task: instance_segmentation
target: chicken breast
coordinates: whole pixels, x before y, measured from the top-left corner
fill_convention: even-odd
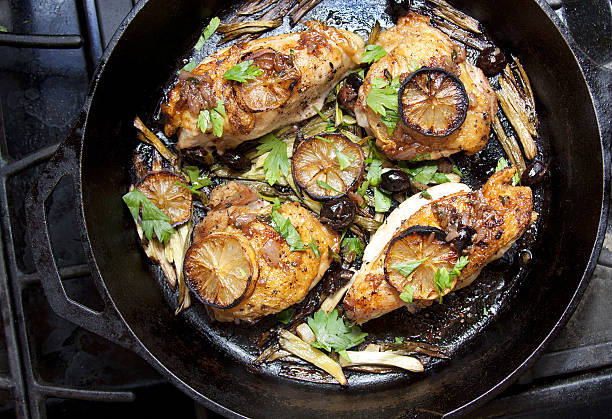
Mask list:
[[[483,149],[488,139],[491,120],[497,111],[497,102],[492,88],[481,70],[467,61],[465,48],[454,43],[446,34],[431,26],[428,17],[412,13],[399,19],[397,25],[381,33],[375,43],[381,45],[388,53],[370,67],[360,91],[355,110],[358,122],[362,126],[371,130],[377,139],[377,144],[390,158],[398,160],[408,160],[423,154],[429,154],[428,158],[434,160],[463,150],[468,154],[473,154]],[[469,100],[469,104],[464,122],[459,128],[446,137],[430,137],[408,127],[400,118],[392,134],[379,116],[365,102],[372,88],[373,78],[398,77],[402,83],[408,75],[420,67],[432,67],[441,68],[457,76],[464,85]]]
[[[447,292],[467,286],[475,279],[486,264],[502,256],[536,218],[537,214],[533,210],[533,200],[530,188],[510,186],[516,168],[508,168],[494,174],[479,191],[462,191],[439,198],[423,206],[402,223],[400,227],[385,245],[381,252],[357,272],[344,300],[344,308],[348,318],[359,324],[363,323],[406,305],[399,296],[399,292],[386,280],[383,268],[389,243],[409,227],[418,226],[429,226],[438,228],[448,233],[447,238],[460,227],[469,227],[475,232],[471,239],[471,244],[462,251],[469,258],[469,262],[463,269],[456,283]],[[414,301],[412,308],[427,306],[439,296],[433,292],[428,298]]]
[[[166,117],[165,132],[168,137],[178,131],[178,148],[204,147],[210,149],[215,148],[220,152],[234,148],[242,142],[262,136],[277,128],[312,117],[323,105],[325,98],[332,88],[352,70],[359,66],[364,46],[363,39],[351,32],[329,27],[318,21],[311,21],[304,23],[310,30],[304,32],[284,34],[237,44],[214,53],[198,65],[191,73],[181,71],[180,80],[170,94],[162,109]],[[226,114],[224,119],[223,134],[219,137],[213,134],[211,123],[203,132],[197,125],[200,110],[209,110],[216,106],[219,100],[223,102]],[[264,73],[243,83],[222,78],[227,71],[238,64],[250,60]]]
[[[246,238],[254,252],[258,270],[257,277],[251,280],[257,281],[252,294],[233,307],[226,309],[214,308],[210,310],[215,319],[222,322],[239,320],[251,323],[267,315],[277,313],[302,300],[306,295],[319,281],[332,262],[332,252],[339,252],[340,239],[338,234],[321,224],[314,214],[295,203],[283,204],[277,211],[284,217],[289,219],[306,245],[314,240],[320,253],[318,258],[312,249],[300,251],[292,251],[286,240],[266,220],[271,212],[271,205],[260,199],[252,199],[252,190],[235,182],[231,182],[226,185],[216,188],[211,195],[211,200],[216,206],[199,224],[194,233],[194,244],[210,234],[225,233]],[[240,204],[236,205],[230,202],[233,196]]]

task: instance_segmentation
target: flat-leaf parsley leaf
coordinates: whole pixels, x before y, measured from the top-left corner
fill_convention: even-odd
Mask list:
[[[223,128],[224,126],[226,113],[223,101],[217,99],[217,105],[211,109],[210,114],[213,129],[213,133],[215,136],[220,137],[223,135]]]
[[[282,216],[277,210],[277,209],[273,207],[270,215],[272,222],[272,226],[286,241],[289,246],[291,251],[301,251],[305,249],[304,244],[302,240],[300,235],[291,222],[291,220]]]
[[[234,66],[225,72],[222,79],[237,81],[243,83],[249,80],[254,79],[260,75],[264,73],[258,66],[253,64],[253,60],[248,60],[240,63]]]
[[[420,260],[414,261],[404,262],[391,265],[391,269],[398,271],[402,276],[406,277],[416,270],[422,263],[429,258],[425,258]]]
[[[387,195],[380,191],[379,188],[374,188],[375,212],[386,212],[390,209],[391,205],[391,198]]]
[[[313,331],[317,340],[310,344],[314,347],[324,349],[328,351],[335,350],[345,359],[350,362],[346,350],[363,342],[368,333],[361,332],[359,326],[347,324],[340,318],[338,318],[338,313],[335,309],[330,313],[326,313],[323,309],[316,312],[312,318],[308,318],[307,322],[309,326]]]
[[[135,221],[140,224],[144,233],[148,240],[152,240],[153,234],[157,237],[161,243],[167,242],[171,234],[175,232],[171,224],[171,219],[151,202],[142,192],[137,189],[133,189],[122,197],[129,209]]]
[[[277,138],[274,134],[270,133],[260,139],[260,145],[257,147],[258,155],[261,155],[269,151],[269,153],[264,162],[265,180],[272,186],[277,183],[281,178],[281,176],[288,176],[290,167],[287,152],[287,144]]]

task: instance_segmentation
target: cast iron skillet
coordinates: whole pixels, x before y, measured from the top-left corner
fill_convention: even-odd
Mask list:
[[[59,315],[138,353],[172,382],[196,400],[225,415],[288,417],[316,416],[333,417],[375,416],[379,417],[421,414],[458,414],[468,412],[504,389],[525,370],[564,324],[578,303],[598,258],[605,230],[609,190],[609,127],[600,124],[609,124],[610,74],[590,63],[576,48],[551,9],[541,0],[456,1],[452,4],[476,17],[487,27],[496,41],[517,54],[527,69],[537,98],[539,115],[546,122],[552,157],[550,213],[537,242],[531,272],[498,318],[447,363],[411,380],[382,381],[363,388],[308,384],[277,377],[250,373],[243,364],[214,349],[195,328],[173,315],[152,276],[140,249],[131,219],[120,198],[129,181],[129,166],[134,143],[133,116],[150,114],[162,93],[161,89],[175,69],[182,53],[190,49],[200,25],[221,8],[220,2],[195,0],[152,0],[140,2],[121,25],[103,57],[72,135],[62,144],[35,185],[27,202],[29,230],[35,259],[50,304]],[[45,216],[45,201],[63,176],[72,177],[79,203],[79,217],[92,271],[106,308],[97,313],[68,298],[64,290],[53,258]],[[358,6],[361,2],[351,6],[351,12],[359,16]],[[339,6],[340,0],[325,3],[331,8]],[[585,78],[603,83],[588,86]]]

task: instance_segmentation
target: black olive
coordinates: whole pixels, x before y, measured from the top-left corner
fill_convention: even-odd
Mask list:
[[[464,226],[457,229],[459,236],[453,239],[452,242],[453,245],[458,254],[462,254],[463,250],[472,244],[472,237],[476,232],[474,229],[468,226]]]
[[[355,91],[359,90],[359,89],[363,83],[363,80],[359,74],[355,72],[348,75],[346,79],[345,78],[345,83],[351,86]]]
[[[383,173],[381,177],[381,181],[380,186],[386,190],[390,192],[404,192],[410,188],[410,176],[405,172],[401,170],[390,170]]]
[[[476,63],[477,67],[481,68],[486,75],[491,76],[496,74],[502,71],[506,67],[507,63],[506,57],[498,47],[492,46],[486,48],[479,53]]]
[[[526,186],[531,186],[542,182],[547,174],[547,166],[543,163],[537,160],[535,160],[527,166],[525,170],[521,176],[521,185]]]
[[[322,206],[320,214],[320,218],[322,222],[326,223],[335,230],[341,230],[349,226],[355,218],[357,209],[355,203],[345,195],[325,202]]]
[[[351,73],[345,80],[345,82],[342,86],[338,94],[338,99],[339,103],[348,109],[354,111],[355,104],[357,99],[359,89],[363,82],[362,78],[356,73]]]
[[[188,165],[193,165],[203,167],[208,167],[212,165],[214,161],[212,154],[207,150],[201,147],[195,147],[191,148],[178,150],[184,163]]]
[[[234,150],[229,150],[219,156],[220,161],[231,169],[237,171],[241,172],[250,169],[251,165],[251,161],[244,155],[239,153]]]
[[[353,275],[353,271],[348,269],[344,269],[336,263],[333,263],[334,266],[328,270],[325,276],[324,283],[324,288],[328,294],[332,294],[344,286],[351,279]]]

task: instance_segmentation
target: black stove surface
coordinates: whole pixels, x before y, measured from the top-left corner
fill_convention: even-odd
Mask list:
[[[133,4],[132,0],[0,0],[0,26],[9,32],[0,34],[0,63],[0,215],[1,219],[0,264],[0,303],[4,328],[0,328],[0,417],[41,418],[106,418],[110,416],[203,418],[219,416],[194,404],[191,399],[171,385],[138,356],[56,316],[47,303],[35,269],[25,232],[24,197],[58,144],[67,136],[84,100],[91,76],[106,44]],[[600,262],[581,302],[568,324],[541,359],[514,385],[473,415],[479,416],[532,417],[612,417],[612,299],[612,232],[609,228]],[[55,257],[67,292],[71,298],[94,309],[103,307],[88,271],[75,218],[71,181],[66,178],[60,183],[46,204]],[[580,46],[597,63],[612,69],[612,9],[609,0],[548,0]],[[50,34],[55,36],[17,36],[13,34]],[[5,46],[26,43],[34,47]]]

